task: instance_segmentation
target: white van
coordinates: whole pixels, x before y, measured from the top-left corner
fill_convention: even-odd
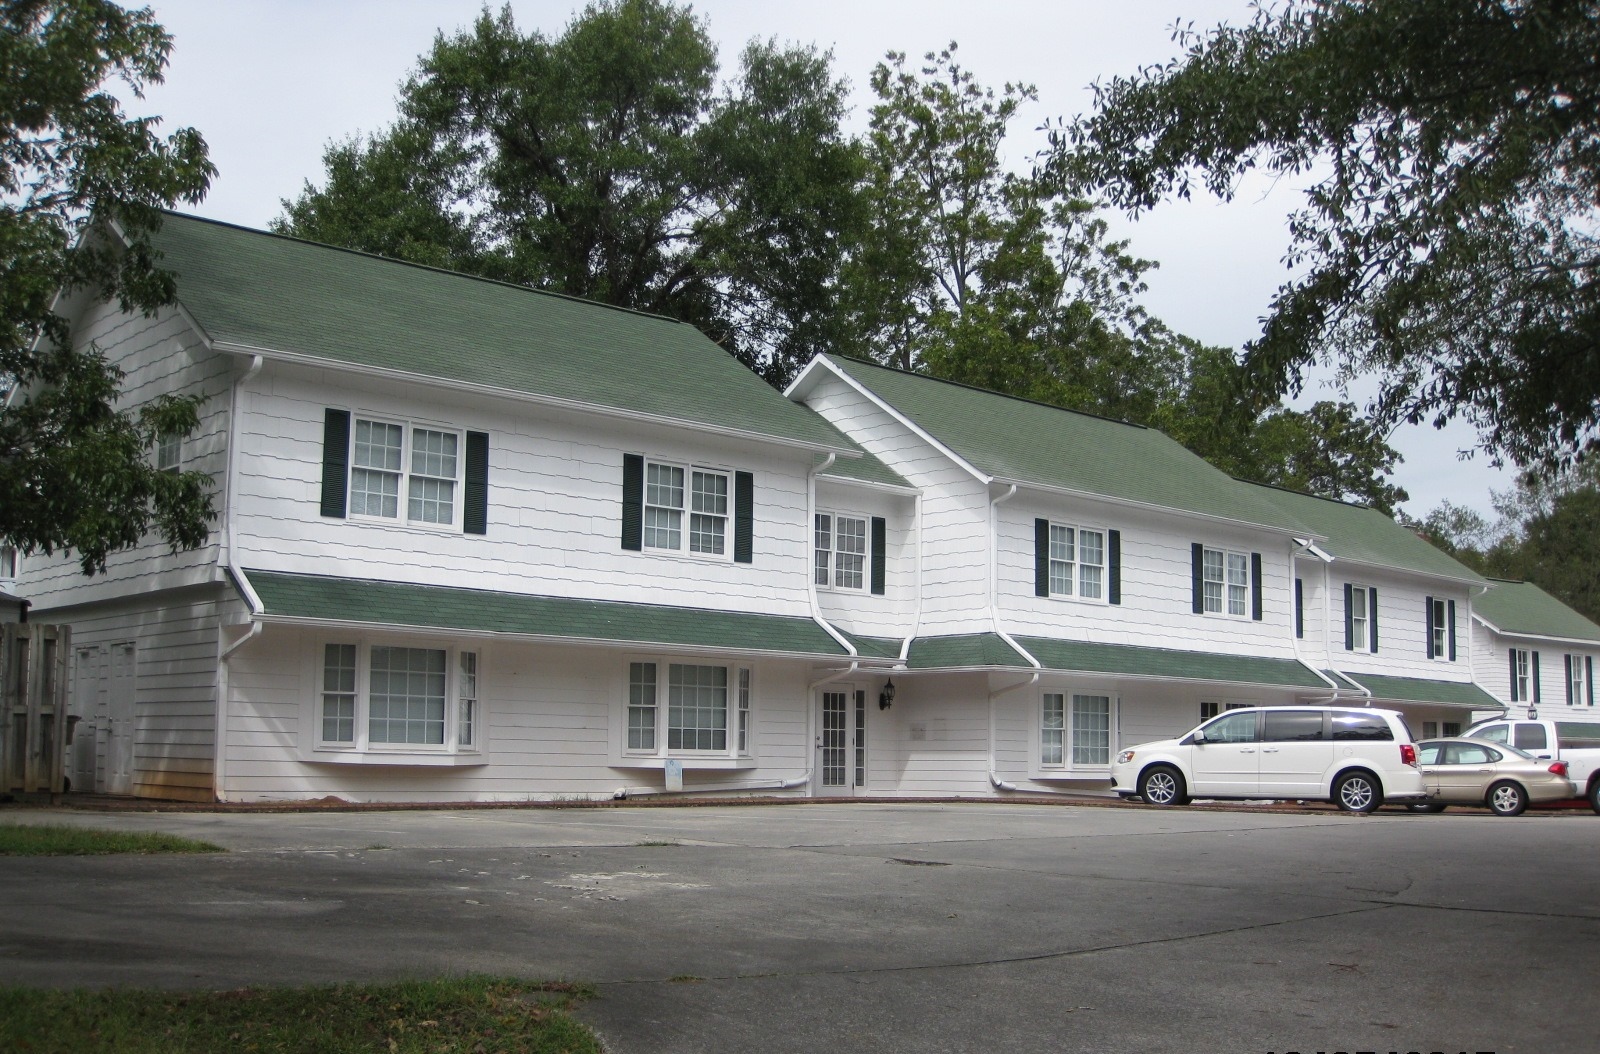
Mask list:
[[[1370,812],[1385,801],[1421,800],[1427,796],[1413,737],[1402,715],[1397,711],[1358,707],[1268,707],[1236,709],[1218,716],[1178,738],[1142,744],[1119,752],[1112,767],[1113,791],[1125,798],[1137,795],[1153,805],[1185,804],[1192,798],[1329,800],[1348,812]]]
[[[1600,720],[1534,719],[1513,719],[1506,718],[1478,722],[1465,731],[1464,736],[1515,746],[1542,760],[1564,760],[1568,766],[1568,777],[1582,793],[1596,813],[1600,813]]]

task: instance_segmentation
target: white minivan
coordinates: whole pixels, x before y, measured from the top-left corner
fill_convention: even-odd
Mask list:
[[[1267,707],[1236,709],[1213,718],[1178,738],[1141,744],[1119,752],[1112,767],[1113,790],[1125,799],[1137,795],[1152,805],[1184,804],[1193,798],[1327,800],[1350,812],[1369,812],[1385,802],[1425,799],[1426,790],[1412,734],[1398,711],[1359,707]]]
[[[1478,722],[1465,731],[1466,736],[1517,747],[1540,759],[1565,761],[1568,766],[1568,776],[1582,793],[1596,813],[1600,813],[1600,721],[1556,719],[1497,719]]]

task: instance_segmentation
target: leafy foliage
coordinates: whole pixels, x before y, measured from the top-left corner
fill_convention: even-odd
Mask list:
[[[855,144],[840,132],[846,88],[831,76],[829,55],[754,41],[742,52],[738,77],[719,88],[716,50],[691,10],[655,0],[603,0],[586,8],[558,39],[518,31],[509,7],[480,17],[470,31],[440,37],[402,91],[400,119],[382,135],[329,146],[324,187],[307,186],[274,226],[282,232],[675,317],[700,327],[731,353],[775,383],[783,383],[816,351],[837,341],[836,279],[845,236],[854,226],[859,156]]]
[[[1097,86],[1098,112],[1058,138],[1059,164],[1105,185],[1112,202],[1137,211],[1199,187],[1226,198],[1246,171],[1310,175],[1314,181],[1292,223],[1287,265],[1298,274],[1280,289],[1261,337],[1247,349],[1245,364],[1255,386],[1273,395],[1297,389],[1309,365],[1332,362],[1345,377],[1373,374],[1382,384],[1373,408],[1378,427],[1463,417],[1476,426],[1484,449],[1523,464],[1555,465],[1595,442],[1600,392],[1600,244],[1596,240],[1600,186],[1600,23],[1591,4],[1571,0],[1293,0],[1258,7],[1249,25],[1177,34],[1187,50],[1181,59]]]
[[[135,411],[117,408],[122,375],[93,345],[74,347],[69,320],[56,312],[58,292],[82,293],[148,314],[173,300],[173,279],[158,268],[150,240],[165,206],[201,200],[214,173],[199,133],[185,128],[162,140],[155,133],[156,118],[128,118],[105,85],[119,80],[137,99],[146,83],[159,83],[171,42],[147,10],[129,12],[101,0],[15,0],[0,11],[0,161],[0,377],[13,394],[0,413],[0,535],[25,552],[76,551],[85,574],[104,570],[108,553],[138,544],[153,527],[175,549],[201,545],[213,514],[208,476],[156,471],[147,454],[160,436],[188,433],[196,423],[196,400],[170,397],[156,400]]]

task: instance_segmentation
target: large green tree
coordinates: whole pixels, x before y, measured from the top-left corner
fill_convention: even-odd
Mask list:
[[[24,552],[75,552],[86,575],[104,570],[109,553],[139,544],[153,528],[175,549],[203,543],[213,514],[208,476],[156,471],[150,453],[161,436],[187,433],[196,423],[195,400],[163,397],[135,411],[118,407],[122,373],[92,345],[75,346],[70,324],[55,308],[80,293],[118,302],[124,310],[151,312],[173,300],[173,277],[160,269],[150,241],[164,207],[201,200],[214,173],[201,135],[187,128],[159,138],[155,118],[126,116],[110,88],[119,83],[136,99],[146,84],[160,81],[171,43],[148,9],[129,11],[100,0],[7,0],[0,10],[0,204],[0,387],[11,392],[0,413],[0,536]]]
[[[838,343],[837,268],[856,221],[857,145],[840,130],[847,90],[831,73],[829,56],[813,49],[753,41],[741,54],[737,74],[720,85],[717,54],[702,22],[688,9],[658,0],[602,0],[584,9],[557,38],[518,30],[509,7],[452,36],[439,36],[401,92],[399,120],[382,134],[329,146],[323,186],[307,185],[274,227],[283,232],[666,315],[695,324],[769,380],[783,384],[814,352]]]
[[[1289,0],[1258,6],[1249,24],[1181,34],[1183,57],[1097,86],[1097,111],[1058,140],[1060,166],[1104,188],[1112,203],[1137,211],[1199,188],[1228,199],[1251,169],[1310,180],[1304,204],[1292,217],[1287,263],[1295,274],[1278,292],[1261,336],[1247,350],[1245,363],[1256,386],[1274,395],[1298,388],[1308,366],[1329,363],[1345,376],[1376,376],[1382,387],[1372,407],[1380,427],[1463,417],[1477,427],[1485,450],[1525,465],[1558,463],[1596,442],[1600,389],[1600,14],[1584,0]]]

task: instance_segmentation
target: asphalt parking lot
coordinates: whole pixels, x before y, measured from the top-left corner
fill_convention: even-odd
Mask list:
[[[162,831],[212,840],[231,851],[214,857],[0,858],[0,981],[10,985],[234,988],[473,972],[593,982],[599,994],[579,1010],[616,1054],[777,1051],[1333,1052],[1591,1052],[1599,1048],[1600,816],[1570,812],[1505,819],[1467,810],[1431,815],[1015,805],[1011,804],[844,804],[249,814],[3,809],[0,820]]]

